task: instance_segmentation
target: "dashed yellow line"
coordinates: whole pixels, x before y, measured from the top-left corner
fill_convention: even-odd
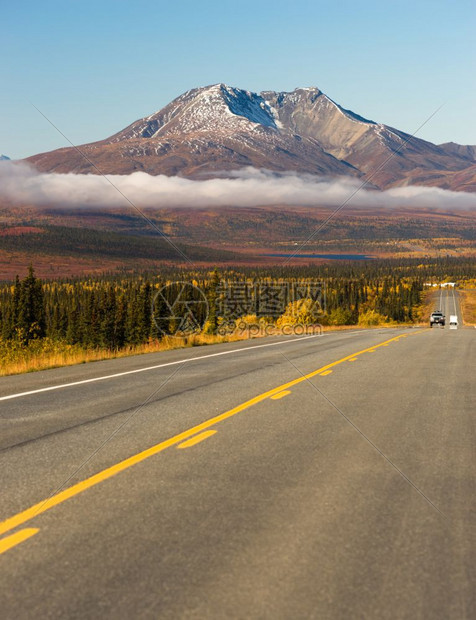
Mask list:
[[[0,541],[0,555],[28,539],[36,534],[40,530],[36,528],[26,528],[15,533],[1,540]]]
[[[398,341],[401,336],[397,336],[381,343],[344,357],[307,374],[260,394],[225,412],[130,457],[112,466],[107,468],[88,478],[16,514],[0,523],[0,535],[4,534],[85,491],[90,488],[171,447],[181,443],[194,436],[198,436],[208,429],[267,399],[285,391],[292,387],[318,375],[326,375],[331,368],[369,351],[373,351],[386,344]],[[12,536],[0,541],[7,549],[33,535],[39,530],[28,529],[13,535],[18,537],[10,544]],[[405,333],[404,337],[410,335]]]
[[[191,447],[213,435],[218,431],[214,430],[208,430],[197,435],[177,445],[177,449],[183,449]]]
[[[282,398],[286,396],[292,392],[289,390],[285,390],[283,391],[278,393],[271,396],[270,398],[274,400],[277,400]]]
[[[334,371],[330,370],[326,370],[328,371],[321,372],[320,375],[321,376],[325,376],[330,374]]]

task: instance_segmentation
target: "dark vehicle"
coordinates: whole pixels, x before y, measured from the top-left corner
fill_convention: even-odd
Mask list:
[[[445,315],[440,311],[436,311],[431,314],[430,319],[430,329],[434,325],[441,325],[443,328],[445,325]]]

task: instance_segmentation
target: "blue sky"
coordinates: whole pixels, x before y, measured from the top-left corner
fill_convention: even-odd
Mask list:
[[[0,151],[16,159],[66,145],[64,140],[28,102],[33,102],[77,145],[109,136],[138,118],[152,113],[189,88],[221,82],[250,90],[291,90],[298,86],[317,86],[338,103],[366,117],[412,133],[441,103],[445,106],[417,135],[437,143],[451,140],[476,145],[476,110],[475,59],[476,2],[463,0],[457,2],[416,0],[352,2],[259,0],[179,1],[119,0],[1,1],[0,33],[2,44],[2,61],[0,67]]]

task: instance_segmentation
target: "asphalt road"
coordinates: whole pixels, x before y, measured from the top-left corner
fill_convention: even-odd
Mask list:
[[[320,618],[475,618],[474,597],[474,359],[475,329],[384,329],[334,333],[320,337],[257,340],[102,362],[0,380],[0,469],[2,476],[0,540],[0,617],[5,618]],[[441,300],[448,317],[453,291],[448,291]]]

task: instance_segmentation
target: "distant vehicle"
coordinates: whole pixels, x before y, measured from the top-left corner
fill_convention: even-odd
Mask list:
[[[430,319],[430,327],[433,327],[433,325],[441,325],[443,328],[445,325],[445,315],[440,311],[435,311],[431,314]]]
[[[458,327],[458,319],[456,315],[450,315],[449,323],[450,329],[457,329]]]

